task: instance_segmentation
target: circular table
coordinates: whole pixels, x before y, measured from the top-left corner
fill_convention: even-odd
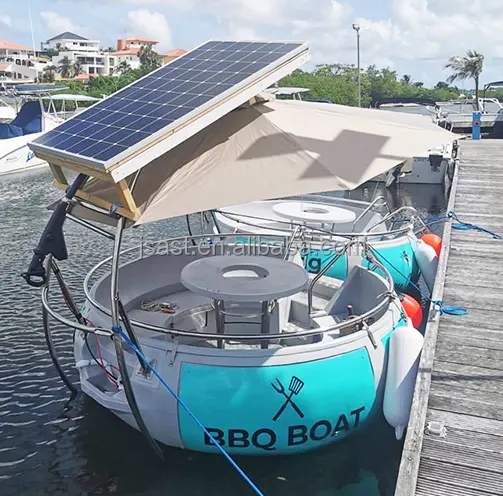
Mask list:
[[[335,206],[312,202],[291,201],[279,203],[273,206],[273,211],[278,215],[289,220],[323,224],[330,224],[337,225],[351,223],[356,219],[356,213],[350,210]]]
[[[260,256],[249,256],[226,255],[206,257],[192,262],[183,268],[181,275],[181,283],[191,291],[221,301],[244,302],[261,302],[274,300],[298,293],[307,287],[309,280],[308,272],[301,266],[279,258]]]

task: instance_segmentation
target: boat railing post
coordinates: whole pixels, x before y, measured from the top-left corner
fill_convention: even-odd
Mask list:
[[[270,330],[270,301],[263,301],[262,304],[261,330],[261,334],[266,335],[264,334],[269,334]],[[268,340],[262,340],[261,343],[261,349],[268,349]]]
[[[313,291],[315,285],[318,281],[339,259],[343,254],[347,253],[354,243],[358,243],[358,239],[354,238],[349,240],[344,247],[340,252],[335,254],[331,261],[314,277],[310,284],[308,288],[308,314],[310,315],[312,314],[313,296]]]
[[[224,302],[221,300],[214,300],[215,316],[216,322],[216,326],[217,334],[224,334],[225,330]],[[224,340],[220,338],[217,342],[217,346],[220,350],[224,348]]]

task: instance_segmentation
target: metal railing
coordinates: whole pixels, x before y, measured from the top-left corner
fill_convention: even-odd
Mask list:
[[[230,334],[212,333],[189,330],[177,329],[174,324],[168,328],[142,322],[135,320],[130,320],[130,324],[136,328],[174,337],[181,336],[201,339],[246,342],[252,341],[269,342],[275,340],[286,340],[313,336],[348,328],[354,328],[355,324],[364,323],[368,319],[380,312],[388,305],[393,293],[394,286],[391,276],[384,266],[374,259],[373,263],[377,265],[384,275],[384,279],[388,287],[389,298],[384,297],[377,305],[367,312],[348,320],[324,327],[304,330],[291,333],[261,334]],[[92,333],[105,336],[113,336],[111,329],[91,325],[87,326],[68,319],[61,315],[51,307],[49,300],[50,286],[46,285],[42,291],[42,303],[44,308],[51,317],[65,326],[87,333]],[[88,303],[108,317],[112,318],[112,311],[98,302],[91,294],[89,283],[92,276],[106,264],[111,262],[113,257],[109,257],[96,265],[86,276],[84,280],[84,292]],[[121,252],[121,256],[139,249],[139,247],[134,247]],[[361,241],[353,240],[349,245],[361,244]],[[317,275],[317,280],[329,269],[328,265],[325,271]],[[208,235],[200,235],[193,238],[208,238]],[[174,238],[168,241],[176,241],[184,238]],[[216,238],[220,238],[224,235],[215,235]],[[191,311],[198,311],[198,306]],[[201,308],[201,311],[209,310]],[[186,238],[187,243],[190,239]],[[311,291],[314,286],[312,283]]]
[[[388,212],[388,214],[392,212],[387,201],[385,197],[384,196],[380,196],[374,199],[374,201],[368,205],[366,209],[356,218],[354,222],[353,223],[352,230],[353,232],[355,228],[357,223],[369,212],[374,209],[376,205],[380,202],[384,202],[384,204],[387,208]]]

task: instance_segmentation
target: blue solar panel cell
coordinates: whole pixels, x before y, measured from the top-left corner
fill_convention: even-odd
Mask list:
[[[228,90],[242,83],[301,47],[301,43],[286,43],[211,41],[177,59],[111,96],[35,140],[33,146],[72,154],[74,160],[85,159],[101,164],[110,161],[130,148],[154,139],[153,135],[163,130],[167,131],[196,109],[215,101]]]
[[[81,141],[74,143],[66,149],[67,152],[79,154],[101,143],[97,140],[96,140],[88,138]]]
[[[102,149],[101,144],[87,150],[93,150],[90,154],[91,157],[102,161],[106,161],[119,154],[127,150],[127,147],[122,146],[118,145],[113,145],[109,147]]]

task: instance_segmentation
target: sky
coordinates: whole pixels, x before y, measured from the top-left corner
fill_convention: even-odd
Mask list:
[[[185,48],[189,49],[210,39],[263,40],[300,40],[310,42],[312,60],[304,69],[310,69],[318,63],[356,63],[356,34],[351,25],[356,21],[361,27],[361,57],[363,67],[371,64],[396,70],[401,75],[406,74],[430,87],[450,74],[443,66],[451,55],[462,55],[469,49],[480,51],[486,57],[482,81],[503,80],[503,0],[31,0],[31,12],[36,46],[40,48],[40,42],[67,30],[92,39],[100,40],[104,47],[115,46],[117,39],[126,36],[147,36],[160,41],[159,49]],[[16,0],[0,0],[0,38],[32,46],[32,39],[29,17],[29,2]],[[459,86],[469,89],[472,85],[467,82]]]

